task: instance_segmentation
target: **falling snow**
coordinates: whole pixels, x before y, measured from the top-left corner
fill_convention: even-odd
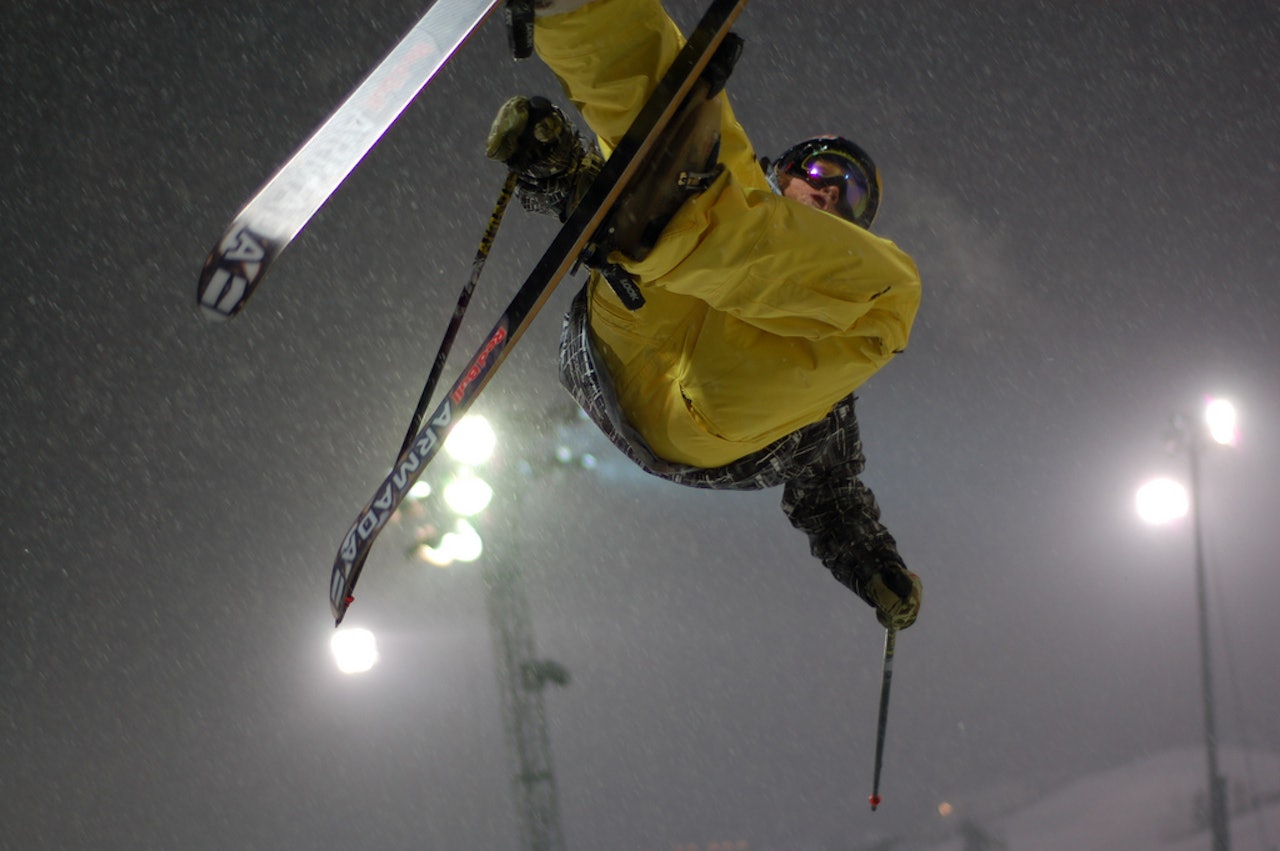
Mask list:
[[[1094,787],[1120,782],[1153,810],[1127,814],[1125,848],[1207,848],[1194,816],[1203,735],[1191,530],[1143,526],[1132,509],[1137,485],[1156,476],[1185,480],[1186,458],[1163,450],[1170,416],[1222,393],[1240,408],[1239,442],[1202,453],[1202,501],[1218,721],[1229,785],[1265,799],[1233,820],[1235,849],[1275,849],[1279,701],[1280,495],[1280,207],[1280,11],[1268,2],[876,2],[805,7],[752,0],[737,27],[748,43],[728,92],[760,155],[822,131],[853,136],[877,158],[886,191],[876,229],[918,260],[926,291],[909,349],[859,392],[868,477],[905,557],[927,586],[920,622],[899,638],[880,810],[868,812],[882,632],[865,606],[831,580],[777,510],[778,495],[686,491],[630,471],[607,443],[577,434],[592,469],[540,480],[507,515],[490,517],[525,572],[538,650],[573,676],[545,697],[566,846],[621,849],[809,849],[962,847],[961,819],[1012,847],[1105,847]],[[215,237],[242,202],[421,14],[423,0],[254,4],[17,0],[0,8],[0,210],[4,219],[0,298],[0,533],[6,548],[0,731],[0,821],[13,848],[516,848],[518,833],[480,570],[413,563],[414,529],[389,528],[366,569],[353,619],[376,635],[378,661],[365,675],[343,676],[329,657],[328,571],[340,537],[390,464],[503,177],[480,148],[494,111],[513,92],[556,92],[537,60],[512,62],[498,15],[420,98],[288,250],[244,317],[215,327],[194,310],[195,277]],[[482,397],[510,478],[557,448],[555,342],[573,281],[558,291]],[[472,350],[551,235],[551,223],[513,211],[499,236],[457,350]],[[1036,842],[1078,813],[1074,846]],[[702,3],[672,0],[672,13],[688,28]]]

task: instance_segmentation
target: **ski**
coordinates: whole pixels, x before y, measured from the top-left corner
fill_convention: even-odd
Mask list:
[[[713,0],[704,16],[588,190],[467,365],[410,442],[343,538],[331,571],[330,602],[336,625],[341,623],[353,599],[353,591],[373,543],[412,486],[438,452],[451,428],[468,410],[556,286],[590,246],[591,239],[723,42],[730,38],[734,59],[741,42],[728,32],[747,0]]]
[[[244,306],[272,264],[395,121],[419,92],[430,82],[463,43],[497,7],[501,0],[438,0],[387,55],[243,207],[214,246],[205,263],[197,286],[197,302],[206,317],[220,321],[236,315]]]

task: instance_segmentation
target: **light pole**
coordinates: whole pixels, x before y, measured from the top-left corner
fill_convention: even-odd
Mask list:
[[[1190,496],[1171,480],[1159,479],[1142,486],[1138,494],[1138,510],[1143,519],[1155,523],[1167,522],[1190,513],[1193,531],[1196,592],[1197,596],[1203,711],[1207,761],[1209,817],[1213,851],[1230,851],[1225,779],[1219,773],[1210,650],[1206,572],[1203,542],[1200,481],[1200,452],[1206,432],[1213,441],[1222,444],[1233,444],[1236,438],[1235,411],[1226,400],[1214,399],[1206,406],[1204,427],[1199,429],[1189,417],[1179,414],[1173,417],[1169,439],[1170,451],[1186,450],[1189,460]]]
[[[498,494],[474,469],[489,463],[496,447],[496,434],[483,418],[471,415],[458,422],[443,449],[457,465],[441,492],[444,504],[456,518],[448,528],[436,525],[436,511],[423,508],[422,501],[432,497],[431,488],[420,480],[405,509],[420,515],[410,556],[443,567],[457,561],[475,561],[484,549],[480,534],[470,520],[497,540],[481,563],[507,741],[515,766],[513,778],[522,848],[526,851],[564,851],[543,694],[547,685],[567,686],[570,672],[553,660],[537,659],[520,552],[519,520],[525,483],[523,475],[512,476],[505,484],[515,489]]]
[[[564,851],[564,838],[560,822],[543,693],[547,685],[566,686],[571,679],[567,668],[550,659],[536,659],[529,606],[520,559],[519,520],[524,494],[531,480],[568,468],[593,469],[595,456],[562,446],[544,458],[518,461],[507,482],[515,491],[497,494],[476,470],[487,465],[496,450],[496,434],[482,416],[467,416],[455,426],[443,448],[456,465],[438,494],[425,479],[415,483],[394,517],[413,528],[414,541],[406,557],[441,567],[478,560],[485,550],[480,533],[470,520],[497,538],[497,545],[482,564],[507,742],[515,763],[514,781],[522,848],[526,851]],[[377,661],[376,639],[368,630],[348,628],[337,631],[331,644],[336,664],[345,674],[368,671]],[[502,507],[490,512],[491,501]]]

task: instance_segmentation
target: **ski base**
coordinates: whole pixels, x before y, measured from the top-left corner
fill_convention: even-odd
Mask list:
[[[446,64],[462,44],[496,8],[501,0],[438,0],[349,96],[243,207],[214,246],[205,263],[197,285],[197,303],[206,318],[225,321],[239,313],[276,259],[398,118],[406,107]]]
[[[668,124],[722,44],[747,0],[714,0],[704,16],[601,171],[467,366],[402,454],[343,538],[331,571],[330,602],[336,625],[341,623],[353,599],[353,591],[373,543],[419,476],[438,452],[452,427],[461,419],[559,282],[570,272]]]

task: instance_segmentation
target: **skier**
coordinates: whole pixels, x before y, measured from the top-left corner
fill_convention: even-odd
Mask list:
[[[783,485],[782,508],[792,523],[808,535],[813,553],[840,581],[873,607],[881,624],[901,629],[915,623],[923,584],[904,564],[871,492],[859,479],[864,463],[852,392],[905,346],[921,293],[915,263],[892,243],[868,232],[881,196],[879,174],[866,152],[846,139],[822,136],[793,147],[775,161],[758,160],[722,93],[686,104],[665,133],[674,143],[653,155],[617,208],[609,262],[595,264],[632,280],[643,304],[628,302],[595,270],[565,319],[561,343],[561,381],[601,430],[631,459],[651,474],[688,486],[744,490]],[[543,98],[514,97],[501,107],[489,136],[487,154],[518,173],[520,199],[527,209],[567,216],[679,51],[684,39],[658,0],[536,0],[535,47],[594,132],[599,146],[584,140],[560,111]],[[692,191],[673,189],[677,173],[696,176]]]

